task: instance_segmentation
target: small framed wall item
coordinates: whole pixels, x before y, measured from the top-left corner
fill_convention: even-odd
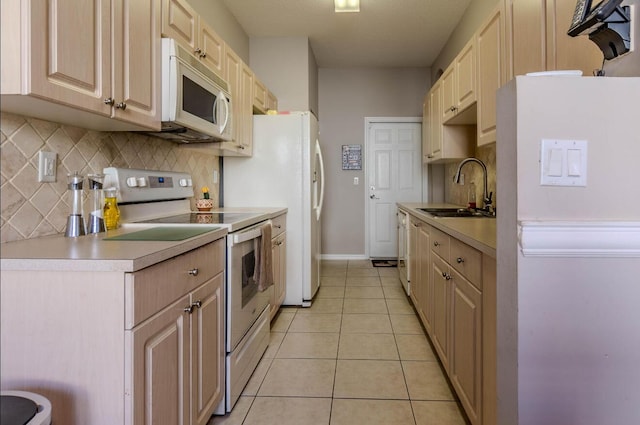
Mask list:
[[[356,144],[354,145],[342,145],[342,170],[362,170],[362,145]]]

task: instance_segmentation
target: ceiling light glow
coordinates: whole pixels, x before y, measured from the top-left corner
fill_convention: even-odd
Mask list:
[[[359,4],[359,0],[334,0],[335,8],[335,13],[348,12],[360,12]]]

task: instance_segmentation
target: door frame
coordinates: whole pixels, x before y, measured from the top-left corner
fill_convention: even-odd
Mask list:
[[[365,117],[364,122],[365,143],[364,150],[364,158],[362,166],[364,177],[364,198],[363,196],[365,215],[365,248],[364,250],[365,258],[369,258],[370,251],[369,240],[370,230],[368,201],[369,197],[369,190],[366,188],[370,187],[368,168],[368,163],[370,151],[369,125],[379,123],[415,123],[422,124],[423,118],[419,116],[413,117]],[[422,175],[423,184],[424,182],[424,175]],[[420,144],[420,150],[422,150],[422,144]]]

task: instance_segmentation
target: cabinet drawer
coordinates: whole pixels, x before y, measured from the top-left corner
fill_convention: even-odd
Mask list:
[[[271,218],[272,224],[272,238],[275,238],[286,230],[286,214],[282,214],[282,215],[276,217],[272,219]]]
[[[431,247],[432,251],[439,255],[443,259],[447,262],[449,262],[450,242],[451,239],[449,235],[433,227],[431,229]]]
[[[133,273],[127,274],[125,278],[125,329],[130,329],[177,299],[215,276],[224,270],[224,251],[225,247],[224,238],[207,245]],[[188,272],[197,269],[197,274],[193,275]]]
[[[482,291],[482,280],[481,276],[482,272],[482,254],[475,249],[463,243],[456,239],[452,238],[450,244],[450,262],[451,266],[470,281],[475,286]]]

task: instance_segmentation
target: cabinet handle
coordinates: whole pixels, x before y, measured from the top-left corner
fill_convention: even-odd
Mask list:
[[[462,257],[458,257],[456,260],[458,264],[459,263],[460,264],[464,262],[464,259]]]
[[[183,312],[190,314],[192,314],[192,313],[194,309],[194,305],[189,305],[183,309]]]
[[[279,225],[275,225],[273,226],[277,229],[279,229],[283,226]]]
[[[115,105],[115,107],[118,109],[125,110],[127,106],[127,104],[123,102],[120,102]]]
[[[433,245],[436,247],[438,247],[440,245],[438,241],[434,241]]]
[[[206,57],[206,53],[202,53],[198,56],[201,58],[205,58]]]
[[[104,104],[112,106],[115,104],[115,100],[112,98],[110,97],[103,100]]]
[[[443,272],[442,271],[442,276],[446,281],[451,280],[451,275],[449,273]]]
[[[203,53],[201,52],[203,51],[199,48],[196,48],[194,51],[194,53],[199,54]]]
[[[193,276],[197,276],[199,272],[199,269],[197,268],[195,268],[188,271],[188,273],[189,275]]]
[[[202,304],[201,300],[199,300],[195,301],[192,305],[192,307],[201,308]]]
[[[432,154],[428,154],[427,157],[428,158],[430,159],[434,157],[434,155]]]

